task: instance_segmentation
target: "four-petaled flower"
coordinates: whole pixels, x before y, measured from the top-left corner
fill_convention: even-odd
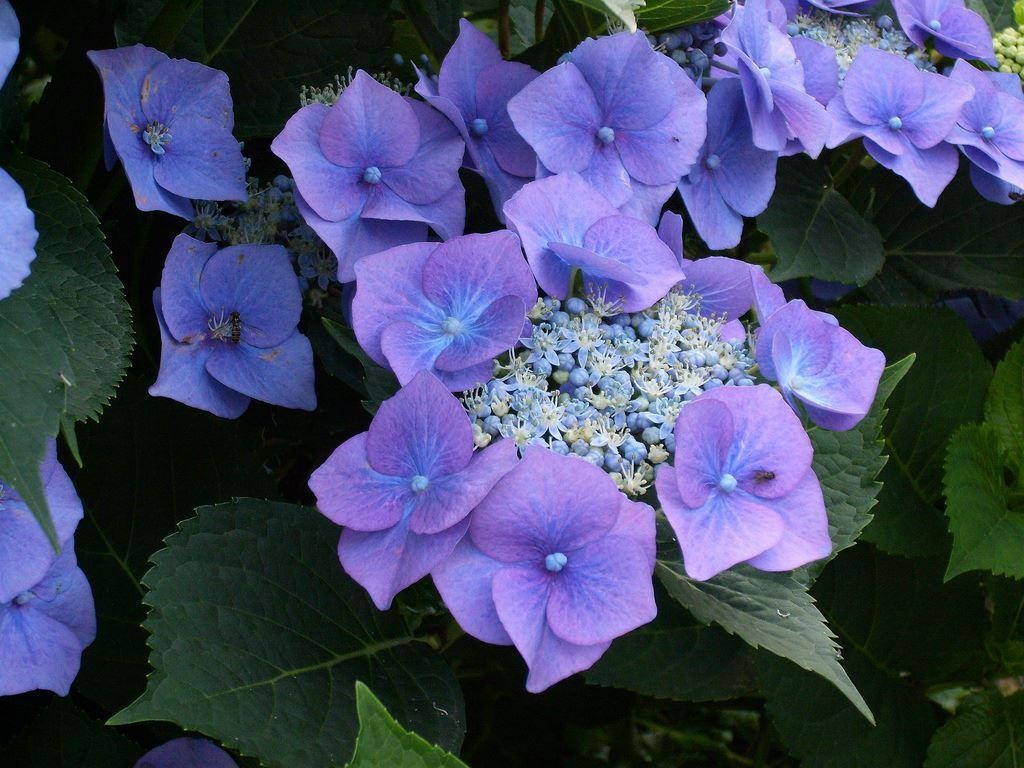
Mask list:
[[[673,466],[661,465],[656,476],[657,496],[680,544],[686,572],[691,578],[705,580],[741,562],[766,571],[790,570],[826,556],[831,550],[827,517],[821,487],[811,467],[813,448],[799,419],[775,390],[765,384],[752,387],[722,387],[706,392],[683,408],[675,424],[676,451]]]
[[[218,250],[217,244],[201,242],[183,234],[176,238],[167,257],[160,286],[153,295],[162,341],[160,372],[149,394],[166,397],[226,418],[236,418],[247,409],[250,398],[280,406],[312,410],[316,405],[312,349],[307,338],[296,330],[302,307],[301,291],[286,250],[280,245],[235,245]]]
[[[190,199],[246,201],[245,160],[232,133],[234,116],[227,75],[200,63],[170,58],[159,51],[141,45],[87,53],[102,79],[105,99],[104,117],[107,146],[120,159],[131,184],[137,207],[142,211],[161,210],[190,220],[194,214]],[[113,156],[108,152],[108,167],[113,165]]]
[[[133,768],[237,768],[237,764],[226,752],[211,741],[205,738],[181,737],[167,742],[149,751],[138,760]]]
[[[884,355],[877,349],[866,347],[831,317],[809,309],[803,301],[795,300],[775,311],[763,322],[756,335],[756,359],[763,375],[770,380],[777,381],[787,401],[796,409],[799,400],[815,424],[829,430],[844,431],[856,426],[864,417],[872,405],[885,364]]]
[[[573,275],[579,270],[588,289],[604,290],[607,302],[621,302],[621,309],[628,312],[649,308],[684,277],[677,260],[652,226],[634,217],[624,215],[576,173],[565,173],[529,183],[505,205],[506,219],[520,236],[528,260],[538,283],[548,295],[561,299],[569,295]]]
[[[344,442],[311,477],[308,484],[316,497],[319,511],[343,527],[338,549],[339,560],[347,573],[367,590],[378,609],[387,610],[396,594],[424,576],[449,555],[468,529],[470,512],[518,461],[515,443],[505,440],[474,454],[473,430],[467,413],[434,375],[423,371],[379,408],[368,430]]]
[[[339,258],[339,280],[346,283],[354,279],[354,264],[360,257],[403,243],[426,239],[426,225],[430,225],[444,240],[462,234],[465,217],[464,191],[457,173],[465,152],[465,145],[451,121],[424,103],[401,95],[359,70],[332,107],[313,103],[299,109],[272,143],[272,151],[287,164],[294,178],[300,214]]]
[[[443,61],[436,81],[418,70],[419,81],[415,89],[425,100],[449,118],[463,137],[473,168],[481,174],[488,187],[495,210],[500,217],[503,204],[535,175],[537,158],[533,150],[515,129],[507,110],[508,100],[539,75],[525,64],[503,60],[495,44],[468,20],[461,18],[459,35]]]
[[[992,34],[987,22],[977,13],[966,8],[963,0],[893,0],[893,6],[903,31],[912,42],[923,49],[929,37],[933,39],[934,49],[945,57],[960,59],[976,59],[995,64],[995,57]]]
[[[541,447],[529,447],[518,466],[498,482],[472,514],[468,534],[450,556],[433,570],[434,582],[453,615],[466,632],[488,643],[514,644],[530,668],[526,688],[537,693],[572,674],[592,666],[616,638],[652,620],[656,614],[652,581],[655,553],[654,512],[648,505],[626,499],[607,473],[575,457],[561,456]]]
[[[904,178],[924,205],[934,206],[938,197],[955,175],[959,158],[954,147],[945,142],[956,122],[961,108],[974,95],[971,87],[941,75],[923,71],[902,57],[869,47],[862,47],[848,70],[843,87],[827,106],[833,122],[828,147],[835,147],[861,135],[866,150],[876,161]]]
[[[410,381],[419,371],[430,370],[452,391],[462,390],[481,384],[491,377],[494,358],[518,344],[528,312],[537,301],[536,284],[521,251],[518,238],[506,229],[494,233],[466,235],[441,244],[433,243],[410,244],[365,257],[356,264],[357,290],[352,306],[353,327],[360,344],[375,361],[393,370],[402,384]]]
[[[701,91],[672,59],[653,50],[643,34],[622,32],[611,36],[584,40],[562,63],[544,73],[509,101],[508,109],[517,130],[536,151],[540,162],[539,174],[577,172],[605,198],[623,211],[656,224],[662,206],[692,164],[705,137],[706,102]]]

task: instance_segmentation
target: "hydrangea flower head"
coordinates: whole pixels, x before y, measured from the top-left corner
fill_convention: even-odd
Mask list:
[[[0,0],[0,86],[2,86],[17,60],[20,48],[20,25],[9,0]]]
[[[449,120],[424,103],[403,96],[359,70],[332,107],[317,102],[300,108],[272,143],[272,151],[287,164],[293,176],[303,216],[339,258],[339,279],[346,283],[355,277],[352,268],[357,258],[396,244],[393,238],[380,243],[375,235],[392,229],[395,222],[401,222],[403,235],[424,234],[423,225],[430,225],[444,240],[462,234],[465,217],[465,199],[458,173],[465,151],[465,144]]]
[[[697,230],[709,247],[716,250],[734,247],[740,242],[744,216],[756,216],[764,211],[774,191],[778,153],[761,149],[754,145],[741,84],[737,78],[721,80],[711,90],[708,96],[708,122],[707,139],[698,160],[677,186]]]
[[[648,505],[626,499],[607,475],[577,458],[561,456],[541,448],[529,448],[518,466],[496,484],[470,517],[469,534],[433,573],[435,584],[458,623],[470,634],[486,642],[515,645],[530,669],[526,689],[537,693],[574,673],[591,667],[608,648],[612,640],[652,620],[657,615],[652,582],[655,554],[654,512]]]
[[[232,134],[234,116],[227,76],[223,72],[195,62],[172,59],[157,50],[140,45],[87,53],[102,79],[105,99],[105,132],[131,183],[137,207],[142,211],[160,210],[190,219],[194,213],[190,199],[246,201],[245,164],[239,145]]]
[[[922,49],[930,36],[936,51],[947,57],[961,59],[978,59],[994,64],[995,56],[991,31],[986,21],[977,13],[966,8],[963,0],[892,0],[900,25],[908,37]]]
[[[675,425],[677,449],[672,466],[660,466],[656,479],[657,496],[680,544],[686,572],[693,579],[706,580],[742,561],[762,570],[779,571],[790,570],[823,557],[831,551],[826,510],[819,482],[811,467],[813,449],[799,419],[775,390],[765,384],[752,387],[723,387],[707,392],[685,407]]]
[[[523,63],[505,61],[492,41],[468,20],[461,18],[459,35],[442,63],[436,82],[418,70],[419,80],[415,90],[429,103],[451,120],[462,136],[474,168],[481,174],[487,184],[496,211],[500,217],[503,204],[524,184],[535,176],[537,155],[515,129],[507,109],[508,101],[539,74]]]
[[[386,611],[397,593],[424,576],[450,554],[469,526],[468,516],[501,477],[514,467],[518,459],[513,443],[498,444],[474,454],[473,432],[469,419],[454,396],[431,373],[421,372],[395,395],[381,405],[368,430],[343,443],[311,477],[308,485],[315,495],[320,512],[343,527],[338,552],[344,570],[367,590],[377,607]]]
[[[70,540],[41,579],[31,584],[11,600],[0,600],[0,696],[16,694],[38,689],[50,690],[66,696],[79,669],[81,653],[96,637],[96,618],[92,593],[85,576],[78,566]]]
[[[13,487],[0,480],[0,603],[7,603],[44,577],[57,557],[52,545],[24,501]],[[61,546],[70,545],[74,532],[83,515],[83,508],[69,477],[57,460],[55,439],[48,442],[40,473],[43,490]]]
[[[237,763],[222,749],[206,738],[181,737],[170,741],[149,751],[136,762],[134,768],[237,768]]]
[[[673,60],[653,50],[643,34],[622,32],[610,36],[584,40],[562,63],[542,74],[508,102],[508,111],[518,131],[534,149],[545,171],[551,173],[577,172],[616,207],[655,224],[661,208],[680,179],[694,162],[705,137],[706,102],[702,93]]]
[[[153,295],[162,341],[160,372],[149,394],[166,397],[226,418],[238,418],[252,399],[286,407],[312,410],[316,406],[312,349],[307,338],[296,330],[303,305],[299,285],[283,245],[235,245],[218,250],[216,244],[201,242],[183,234],[176,238],[166,260],[160,286]]]
[[[798,401],[802,403],[812,421],[825,429],[842,431],[852,428],[862,420],[872,405],[885,363],[884,355],[877,349],[866,347],[831,318],[831,323],[821,313],[810,310],[803,301],[795,300],[774,312],[761,324],[756,337],[756,358],[764,377],[778,382],[786,399],[795,409]]]
[[[734,8],[732,19],[723,32],[722,39],[728,46],[737,70],[751,126],[753,145],[768,151],[780,152],[786,149],[791,139],[795,139],[810,156],[817,157],[829,136],[829,120],[823,106],[806,92],[804,69],[788,36],[773,23],[766,0],[748,0],[745,4]]]
[[[634,217],[624,215],[576,173],[566,173],[529,183],[505,205],[505,218],[520,236],[527,258],[540,286],[550,296],[561,299],[569,294],[571,280],[576,271],[582,274],[585,285],[604,290],[609,302],[620,302],[624,312],[649,308],[684,276],[670,248],[663,243],[652,226]]]
[[[922,71],[905,59],[873,48],[862,47],[847,73],[843,87],[827,107],[834,121],[828,145],[834,147],[861,135],[865,148],[876,161],[904,178],[924,205],[934,206],[939,196],[957,172],[958,158],[955,148],[944,141],[953,129],[963,105],[971,99],[974,90],[969,86],[938,74]]]
[[[529,310],[537,300],[537,286],[521,252],[518,237],[505,229],[494,233],[464,235],[444,243],[410,244],[365,257],[356,264],[357,287],[352,306],[353,327],[360,344],[376,362],[393,370],[402,384],[409,383],[419,371],[430,370],[452,391],[466,389],[486,381],[491,376],[493,357],[516,346]]]

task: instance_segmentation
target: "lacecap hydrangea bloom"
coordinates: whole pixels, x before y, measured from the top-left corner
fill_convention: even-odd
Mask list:
[[[528,665],[527,691],[539,692],[574,673],[591,667],[609,647],[612,640],[654,619],[656,612],[652,580],[655,558],[654,510],[648,505],[626,499],[607,475],[586,463],[539,448],[529,448],[518,466],[497,482],[471,515],[468,533],[452,554],[433,570],[433,580],[445,602],[464,631],[488,643],[514,644]]]
[[[115,155],[123,165],[133,191],[137,207],[143,211],[161,210],[191,220],[193,213],[192,200],[246,200],[245,163],[239,144],[233,136],[233,108],[227,76],[223,72],[198,63],[169,57],[159,51],[140,45],[87,53],[101,78],[105,95],[104,120],[108,167],[112,167]]]
[[[922,49],[930,37],[936,51],[944,56],[957,59],[978,59],[995,64],[992,34],[988,24],[979,14],[965,7],[964,0],[893,0],[893,5],[901,26],[909,38]]]
[[[467,529],[470,514],[500,478],[513,468],[519,458],[511,441],[474,454],[473,431],[469,419],[456,399],[434,375],[423,371],[391,398],[380,405],[368,431],[346,441],[312,475],[308,483],[317,500],[317,507],[325,516],[344,527],[337,552],[345,571],[368,591],[378,609],[386,610],[398,592],[422,578],[450,554]]]
[[[161,358],[158,379],[149,390],[151,395],[167,397],[226,418],[236,418],[244,412],[252,399],[286,407],[313,410],[316,405],[312,348],[307,338],[296,329],[303,304],[298,282],[285,247],[278,245],[238,245],[219,249],[215,243],[203,243],[185,234],[177,236],[166,259],[160,287],[153,294],[161,335]]]
[[[576,172],[617,208],[654,224],[679,180],[695,161],[706,134],[706,103],[702,92],[673,60],[653,50],[643,34],[624,32],[584,41],[559,64],[530,83],[507,104],[516,129],[538,154],[538,176]]]
[[[222,749],[208,739],[191,737],[182,737],[170,741],[149,751],[136,762],[134,768],[237,768],[237,763]]]
[[[354,280],[354,263],[361,257],[402,243],[426,240],[426,224],[445,240],[463,233],[466,197],[458,175],[466,146],[449,119],[422,102],[403,96],[359,70],[333,106],[317,103],[304,106],[293,116],[272,143],[272,151],[287,164],[293,176],[300,213],[339,259],[339,279],[343,282]]]
[[[450,119],[463,137],[472,167],[482,176],[488,187],[495,210],[500,217],[503,203],[535,176],[537,158],[533,150],[519,134],[512,123],[507,107],[508,101],[539,74],[523,63],[505,61],[492,41],[468,20],[460,19],[458,37],[443,61],[436,82],[417,68],[419,80],[415,90],[429,103]]]

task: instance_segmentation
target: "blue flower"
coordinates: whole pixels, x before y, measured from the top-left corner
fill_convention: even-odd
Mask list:
[[[961,59],[979,59],[991,64],[996,64],[992,34],[987,22],[978,14],[966,8],[963,0],[892,0],[901,27],[909,38],[922,49],[931,36],[936,51],[944,56]]]
[[[237,768],[237,763],[223,750],[208,739],[191,737],[182,737],[167,742],[151,750],[141,757],[134,768]]]

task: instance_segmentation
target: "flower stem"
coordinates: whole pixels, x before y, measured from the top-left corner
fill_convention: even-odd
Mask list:
[[[545,0],[536,0],[534,15],[534,42],[540,42],[544,35]]]
[[[714,59],[711,59],[710,64],[711,66],[724,71],[737,75],[739,74],[738,69],[730,65],[725,64]]]
[[[510,33],[510,22],[509,17],[511,0],[499,0],[498,9],[498,18],[499,46],[502,57],[506,59],[510,57],[511,46]]]

